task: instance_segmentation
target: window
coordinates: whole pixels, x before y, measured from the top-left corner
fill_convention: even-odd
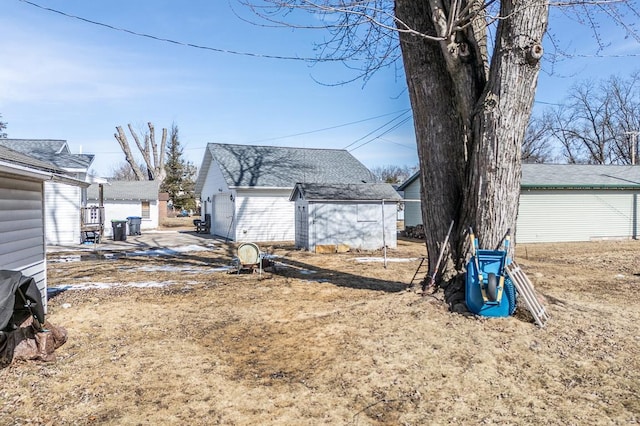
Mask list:
[[[151,218],[150,213],[150,202],[148,201],[142,201],[141,204],[141,217],[144,219],[149,219]]]

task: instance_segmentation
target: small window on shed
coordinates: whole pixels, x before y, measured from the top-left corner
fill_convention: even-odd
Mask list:
[[[357,204],[357,222],[376,222],[380,219],[381,213],[381,208],[379,205],[365,204]]]
[[[150,213],[150,202],[148,201],[141,201],[141,217],[144,219],[149,219],[151,218]]]

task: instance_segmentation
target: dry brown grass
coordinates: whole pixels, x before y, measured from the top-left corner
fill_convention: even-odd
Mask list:
[[[495,319],[467,317],[448,312],[437,297],[422,297],[404,289],[418,263],[360,263],[353,259],[364,254],[313,255],[285,247],[269,249],[290,266],[262,276],[209,272],[210,268],[228,264],[234,249],[219,243],[217,250],[160,258],[130,257],[50,264],[49,286],[90,281],[125,283],[147,281],[172,281],[173,285],[157,288],[66,291],[49,300],[49,321],[67,328],[70,340],[57,351],[58,361],[50,364],[22,363],[0,370],[0,424],[100,424],[123,425],[188,424],[359,424],[626,424],[640,421],[640,314],[637,301],[640,271],[639,242],[597,242],[585,244],[519,245],[517,259],[546,300],[552,318],[546,329],[539,330],[522,307],[514,317]],[[399,249],[388,253],[395,258],[420,257],[425,249],[418,243],[401,242]],[[173,265],[183,271],[153,271],[148,266]]]

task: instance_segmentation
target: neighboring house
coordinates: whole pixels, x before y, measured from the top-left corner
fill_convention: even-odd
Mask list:
[[[523,164],[520,200],[516,231],[516,241],[520,243],[587,241],[601,239],[621,239],[638,238],[639,224],[640,166],[555,164]],[[409,199],[408,192],[419,191],[420,179],[415,179],[405,187],[405,197]],[[408,214],[405,210],[405,223]]]
[[[45,213],[46,244],[52,245],[78,244],[81,240],[81,210],[86,200],[86,188],[71,186],[54,182],[46,182],[45,201],[44,199]],[[72,154],[65,140],[15,139],[0,139],[0,145],[37,159],[54,165],[70,176],[78,180],[84,181],[88,179],[88,170],[93,161],[94,155],[78,154]]]
[[[402,199],[391,184],[385,183],[333,184],[298,183],[292,191],[290,198],[295,204],[295,243],[297,248],[315,251],[317,246],[346,246],[352,249],[374,250],[386,247],[397,248],[397,222],[398,203]]]
[[[0,269],[19,271],[26,276],[34,277],[43,298],[43,303],[46,310],[46,290],[47,286],[45,244],[45,210],[44,203],[46,192],[51,186],[46,184],[51,182],[83,188],[88,184],[65,175],[65,171],[53,165],[25,155],[0,145]]]
[[[517,231],[517,242],[586,241],[600,239],[619,239],[638,238],[638,196],[640,192],[640,166],[594,165],[524,164],[523,170]]]
[[[103,185],[103,192],[105,224],[104,231],[107,236],[113,236],[112,220],[125,220],[129,217],[141,217],[140,231],[156,229],[159,223],[159,185],[157,181],[113,181]],[[92,184],[87,191],[87,207],[99,205],[99,184]]]
[[[211,219],[210,233],[239,242],[293,241],[295,237],[294,206],[289,198],[296,183],[375,183],[375,176],[346,150],[299,148],[209,143],[206,149],[194,191],[202,201],[201,213],[205,220],[208,214]]]

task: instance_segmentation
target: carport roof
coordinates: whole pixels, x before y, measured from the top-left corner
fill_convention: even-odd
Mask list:
[[[113,181],[103,185],[103,192],[104,200],[153,201],[158,200],[159,194],[159,185],[157,181]],[[99,184],[92,184],[87,191],[87,199],[93,201],[98,200],[99,196]]]
[[[398,201],[402,199],[398,193],[391,184],[385,183],[336,184],[297,183],[290,197],[291,202],[296,200],[296,194],[300,193],[307,201],[378,201],[387,200]]]

